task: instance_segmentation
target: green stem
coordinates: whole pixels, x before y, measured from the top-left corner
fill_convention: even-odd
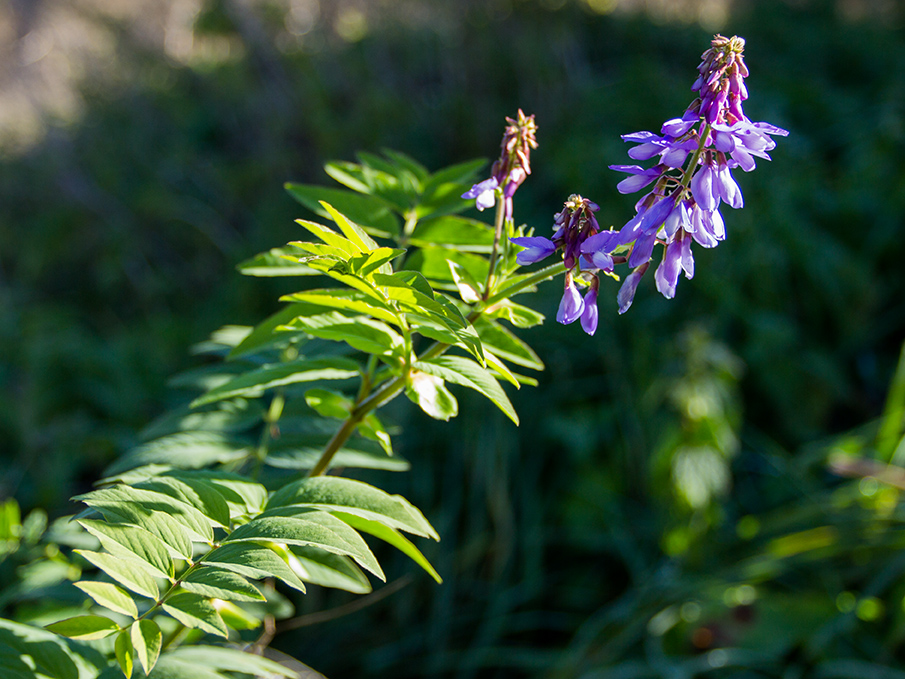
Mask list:
[[[499,291],[487,299],[484,304],[484,308],[489,307],[496,303],[513,296],[525,289],[565,272],[566,268],[563,262],[559,262],[543,268],[537,271],[523,279]]]
[[[489,264],[487,280],[484,287],[483,298],[486,301],[489,296],[492,285],[492,281],[495,271],[499,246],[503,225],[505,213],[505,200],[502,195],[502,192],[498,191],[494,231],[494,239]]]
[[[409,367],[404,373],[383,383],[378,389],[356,404],[348,417],[330,440],[317,462],[309,473],[309,477],[319,476],[325,474],[332,459],[354,432],[356,427],[368,413],[395,398],[404,390],[411,368]],[[485,308],[524,289],[565,272],[565,264],[560,262],[544,268],[490,297],[483,306]],[[417,360],[422,361],[438,357],[447,351],[451,345],[435,341]],[[476,309],[469,314],[468,321],[473,324],[483,313],[483,309]]]
[[[687,188],[689,185],[699,160],[711,131],[711,126],[708,122],[701,131],[699,142],[699,146],[692,156],[684,172],[680,185]]]
[[[204,561],[221,545],[217,544],[212,544],[210,549],[199,559],[190,565],[188,569],[176,580],[172,584],[166,592],[143,614],[135,621],[145,619],[157,611],[178,589],[187,577],[204,565]]]

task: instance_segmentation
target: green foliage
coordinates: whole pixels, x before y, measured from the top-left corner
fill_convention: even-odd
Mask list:
[[[92,611],[53,622],[46,629],[76,640],[116,639],[107,649],[127,679],[140,668],[152,677],[159,663],[171,663],[182,636],[201,633],[234,642],[263,622],[253,606],[275,607],[282,596],[265,585],[270,578],[305,593],[305,582],[357,592],[371,590],[365,571],[384,581],[384,572],[361,532],[396,547],[440,583],[440,574],[403,532],[439,541],[439,535],[416,506],[363,481],[322,474],[337,462],[368,467],[374,457],[395,458],[389,430],[374,411],[403,393],[434,418],[446,420],[458,411],[447,384],[470,387],[499,408],[517,425],[518,418],[498,379],[520,386],[503,359],[511,356],[524,367],[542,368],[532,351],[500,324],[492,309],[559,271],[553,266],[530,276],[516,275],[505,238],[502,249],[490,252],[498,273],[481,283],[451,261],[449,270],[459,277],[458,299],[437,286],[428,273],[393,266],[419,261],[408,256],[421,226],[466,208],[466,201],[451,199],[467,189],[477,162],[432,174],[402,153],[386,152],[382,158],[362,153],[360,163],[329,164],[327,173],[359,193],[381,199],[370,203],[330,191],[339,204],[356,206],[361,226],[323,200],[316,203],[338,229],[303,220],[298,222],[318,240],[292,242],[278,257],[304,267],[288,269],[299,276],[319,272],[340,285],[283,296],[288,308],[254,328],[225,328],[203,349],[224,359],[173,381],[202,391],[187,407],[149,427],[153,437],[115,462],[96,489],[73,498],[87,506],[76,521],[104,550],[77,548],[73,552],[102,576],[74,583],[96,606]],[[311,466],[299,459],[292,477],[275,473],[287,464],[270,459],[293,434],[320,455]],[[425,245],[454,253],[469,231],[446,243],[441,236],[452,233],[448,225],[421,233]],[[388,215],[405,223],[388,248],[368,234],[388,235],[369,221]],[[245,270],[258,277],[272,266],[286,276],[280,261],[258,256]],[[8,503],[4,510],[5,535],[18,536],[18,507]],[[496,353],[492,342],[486,348],[474,323],[480,318],[483,333],[510,348]],[[372,450],[372,458],[342,455],[347,445]],[[292,187],[305,203],[317,194],[313,187]],[[475,231],[471,245],[486,241],[484,228]],[[499,222],[506,236],[516,233],[511,223]],[[257,429],[257,445],[244,437]]]

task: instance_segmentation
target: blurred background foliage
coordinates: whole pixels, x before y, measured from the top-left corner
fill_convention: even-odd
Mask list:
[[[521,428],[463,396],[460,418],[444,426],[399,403],[390,407],[411,472],[380,481],[421,506],[444,538],[428,555],[447,581],[439,588],[422,575],[392,595],[344,616],[351,595],[313,591],[301,603],[303,617],[274,643],[334,679],[342,677],[905,677],[905,566],[899,498],[902,428],[905,372],[889,392],[905,331],[905,272],[901,252],[905,204],[905,2],[887,0],[0,0],[0,498],[15,497],[28,517],[23,527],[15,504],[2,505],[0,544],[4,615],[15,614],[15,578],[36,552],[45,510],[51,519],[73,510],[67,498],[90,487],[100,469],[137,442],[139,429],[185,397],[167,386],[167,376],[198,363],[186,349],[223,324],[253,324],[272,311],[294,281],[242,278],[233,267],[256,253],[301,237],[293,218],[311,216],[282,190],[284,180],[327,183],[322,163],[387,147],[408,153],[432,168],[496,153],[504,118],[520,108],[536,114],[540,129],[533,174],[519,193],[515,216],[544,235],[569,192],[598,201],[600,223],[620,227],[632,213],[633,196],[618,196],[610,165],[627,162],[620,134],[658,127],[687,106],[698,57],[715,31],[747,38],[749,116],[789,129],[770,162],[739,178],[747,208],[725,214],[729,239],[715,251],[697,251],[697,274],[668,302],[645,280],[629,314],[616,316],[615,285],[601,292],[601,326],[594,338],[552,322],[560,292],[550,283],[535,298],[549,323],[524,335],[548,365],[539,387],[513,394]],[[411,566],[388,555],[390,576],[409,578]]]

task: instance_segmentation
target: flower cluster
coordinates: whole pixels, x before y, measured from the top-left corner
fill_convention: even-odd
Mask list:
[[[598,205],[578,195],[572,195],[564,204],[563,210],[555,215],[552,238],[533,236],[510,238],[511,243],[525,248],[516,255],[517,262],[524,266],[539,261],[561,249],[566,270],[564,294],[557,313],[557,322],[568,324],[580,319],[582,327],[590,336],[595,333],[598,321],[597,296],[599,288],[598,271],[612,271],[615,263],[613,257],[598,246],[603,240],[611,238],[617,232],[601,230],[594,214],[599,209]],[[582,297],[576,286],[577,281],[588,285],[589,291]]]
[[[716,35],[698,67],[699,76],[691,89],[699,94],[680,118],[669,120],[662,126],[660,135],[647,131],[624,135],[623,140],[636,144],[628,153],[630,158],[640,161],[656,159],[656,164],[648,169],[637,165],[615,165],[610,168],[630,175],[616,186],[620,193],[632,193],[653,184],[653,189],[636,203],[636,214],[618,233],[595,240],[592,249],[582,250],[595,266],[620,247],[629,249],[628,264],[633,270],[618,293],[619,312],[624,313],[631,304],[640,279],[647,270],[656,244],[664,245],[663,257],[655,273],[656,288],[667,298],[673,298],[680,273],[690,279],[695,272],[691,246],[692,240],[707,248],[715,247],[725,236],[725,227],[719,209],[722,201],[735,209],[743,206],[742,193],[729,171],[738,167],[747,172],[755,168],[755,157],[767,159],[776,142],[768,135],[788,135],[786,131],[767,123],[753,123],[743,114],[742,103],[748,96],[744,81],[748,71],[743,59],[744,39]]]
[[[476,184],[461,197],[467,199],[475,199],[478,211],[495,205],[497,193],[501,193],[504,210],[504,216],[507,221],[512,220],[512,197],[517,189],[531,172],[530,163],[530,150],[537,148],[536,134],[537,128],[534,115],[526,116],[520,108],[516,119],[506,117],[507,124],[501,144],[501,155],[492,166],[490,178]]]

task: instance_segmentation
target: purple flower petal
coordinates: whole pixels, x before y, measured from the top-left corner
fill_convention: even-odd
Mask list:
[[[717,194],[714,189],[715,170],[711,162],[705,162],[697,171],[694,175],[691,181],[691,190],[696,203],[704,210],[712,210],[717,208],[719,203],[719,199]]]
[[[542,237],[518,237],[510,238],[510,242],[526,249],[516,254],[516,259],[519,265],[524,266],[532,264],[545,258],[551,254],[556,250],[556,245],[549,239]]]
[[[564,294],[557,312],[556,320],[563,324],[568,324],[572,323],[580,317],[584,311],[584,301],[572,280],[567,275],[567,279]]]
[[[474,185],[471,188],[460,196],[465,199],[475,199],[478,210],[481,211],[486,208],[491,207],[495,204],[495,191],[500,185],[495,177],[490,178]]]
[[[656,240],[656,231],[652,231],[644,234],[636,240],[628,262],[629,266],[634,268],[648,261],[651,257]]]
[[[681,240],[681,265],[687,279],[692,279],[694,275],[694,260],[691,246],[692,238],[686,237]]]
[[[619,314],[624,314],[630,307],[632,303],[639,283],[642,277],[650,265],[646,263],[641,266],[633,270],[625,279],[617,294],[618,310]]]
[[[593,286],[584,297],[584,310],[581,316],[581,325],[584,331],[589,335],[594,335],[596,331],[598,323],[597,291]]]
[[[667,245],[661,263],[657,268],[655,272],[655,280],[658,291],[668,299],[672,299],[675,295],[675,291],[681,267],[681,241],[675,240]]]
[[[724,162],[717,167],[716,174],[717,180],[715,184],[721,198],[732,207],[736,209],[743,207],[743,198],[740,189],[735,181],[732,177],[728,166]]]

